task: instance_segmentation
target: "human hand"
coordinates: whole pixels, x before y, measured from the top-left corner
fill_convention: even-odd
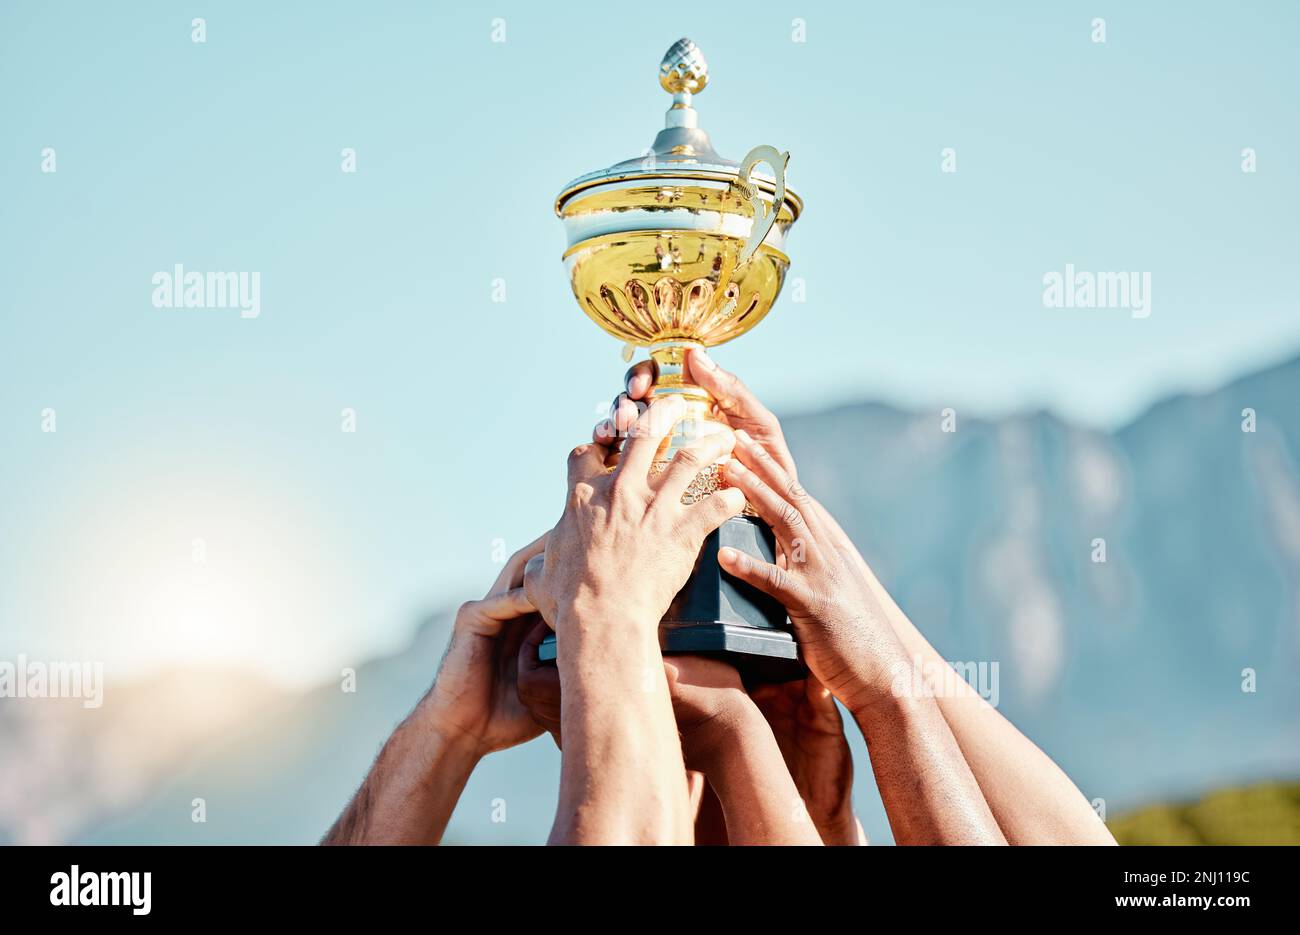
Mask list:
[[[726,733],[742,728],[745,717],[758,714],[758,709],[745,691],[738,671],[731,665],[719,659],[693,655],[670,655],[663,658],[674,714],[681,738],[687,768],[707,773],[718,743],[725,742]]]
[[[538,650],[543,639],[551,630],[544,620],[538,620],[523,640],[519,649],[517,665],[518,677],[517,684],[519,700],[530,712],[535,723],[550,734],[558,747],[562,748],[561,737],[561,685],[558,667],[554,664],[538,661]]]
[[[736,432],[735,458],[723,469],[728,484],[745,492],[752,506],[775,531],[782,552],[774,566],[730,549],[722,549],[719,556],[725,570],[759,587],[785,604],[810,667],[823,676],[822,683],[846,704],[857,698],[872,700],[890,690],[889,678],[901,649],[870,582],[870,573],[855,547],[829,513],[797,483],[797,469],[778,420],[740,379],[717,365],[702,349],[691,349],[687,357],[688,378],[717,399],[715,410]],[[626,391],[616,399],[609,418],[595,427],[594,436],[615,445],[631,423],[655,379],[654,361],[635,364],[625,376]],[[796,585],[811,582],[835,600],[822,601],[821,595],[805,594]],[[770,570],[776,575],[773,581],[784,586],[781,593],[755,579]],[[879,649],[869,665],[851,655],[868,647]],[[817,529],[816,548],[810,548],[803,512]],[[761,504],[749,491],[755,484],[769,491]],[[789,606],[796,592],[814,607]],[[855,677],[846,665],[850,659],[862,670]],[[817,621],[831,625],[828,632],[817,632]],[[761,467],[761,474],[746,469],[746,465]],[[856,679],[870,677],[870,684],[859,684]]]
[[[544,549],[548,537],[544,535],[511,556],[484,600],[464,603],[456,614],[452,635],[433,686],[420,704],[430,726],[451,743],[464,745],[478,756],[519,744],[538,736],[541,730],[524,704],[519,700],[516,682],[519,647],[526,633],[540,620],[521,586],[526,560]]]
[[[533,560],[525,576],[526,592],[563,643],[566,626],[573,625],[580,631],[600,629],[654,637],[659,621],[691,574],[706,536],[743,509],[744,500],[738,491],[724,489],[686,506],[681,497],[701,470],[727,456],[734,444],[731,431],[709,434],[678,451],[663,472],[649,476],[656,453],[684,411],[680,399],[666,398],[647,408],[633,425],[617,467],[611,473],[604,469],[609,447],[596,443],[579,446],[569,456],[569,500],[540,560]]]
[[[793,478],[797,475],[796,465],[790,453],[778,420],[737,376],[723,369],[701,348],[691,348],[687,354],[684,378],[709,392],[715,399],[713,413],[732,429],[746,432],[770,452]],[[593,431],[593,440],[616,450],[646,404],[646,399],[657,375],[656,364],[652,359],[634,364],[625,375],[625,389],[615,399],[611,407],[610,416],[596,425]]]
[[[906,655],[855,551],[845,547],[844,534],[824,510],[764,447],[742,431],[736,433],[735,457],[723,469],[729,485],[741,490],[760,517],[771,526],[784,558],[778,565],[762,561],[730,548],[719,550],[719,561],[724,570],[775,597],[786,607],[804,658],[813,675],[855,714],[893,696],[895,677],[907,668]]]
[[[823,842],[787,767],[774,734],[754,701],[744,690],[738,671],[722,660],[694,655],[671,655],[663,660],[686,768],[702,773],[717,796],[724,817],[725,839],[733,844],[819,844]],[[721,840],[716,833],[709,840]]]
[[[687,356],[687,379],[708,390],[718,401],[713,410],[731,429],[745,432],[767,452],[793,479],[797,479],[797,465],[786,441],[778,419],[757,397],[739,377],[723,369],[702,349],[691,349]],[[625,390],[615,398],[608,417],[593,427],[593,440],[617,450],[626,432],[646,405],[644,401],[656,377],[656,364],[652,359],[634,364],[625,375]],[[817,509],[838,547],[850,555],[869,577],[873,576],[857,548],[823,505],[815,501],[811,505]]]

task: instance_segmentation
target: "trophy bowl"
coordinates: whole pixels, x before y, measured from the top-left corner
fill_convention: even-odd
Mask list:
[[[755,147],[738,163],[717,154],[691,103],[708,82],[708,65],[695,43],[683,38],[671,47],[660,64],[659,84],[674,97],[663,128],[643,154],[575,179],[562,189],[554,205],[566,232],[565,265],[576,302],[595,323],[625,344],[624,360],[643,346],[657,365],[649,399],[674,394],[684,399],[684,415],[657,452],[651,472],[663,470],[676,452],[694,439],[725,426],[708,391],[688,381],[687,349],[720,345],[749,331],[769,313],[780,292],[789,264],[784,241],[802,209],[802,199],[784,184],[788,155],[768,146]],[[748,509],[747,515],[731,519],[708,538],[691,579],[672,604],[659,629],[663,651],[714,654],[729,658],[749,681],[777,681],[800,677],[803,671],[783,607],[772,598],[720,571],[716,551],[727,545],[767,561],[775,561],[773,533]],[[703,469],[682,499],[688,503],[709,495],[723,483],[718,464]],[[549,639],[540,646],[540,658],[554,659],[556,643]]]
[[[609,219],[592,216],[622,211],[622,221],[644,210],[662,226],[650,229],[628,229],[584,237],[565,251],[564,259],[575,297],[588,316],[607,332],[629,345],[651,348],[669,342],[687,342],[708,347],[722,344],[748,331],[767,315],[780,291],[790,258],[774,243],[763,242],[745,265],[737,264],[753,223],[747,204],[728,187],[672,184],[621,190],[615,193],[597,193],[565,206],[574,229],[585,230]],[[793,221],[793,213],[783,205],[786,227]],[[769,239],[778,243],[783,239],[779,231]]]
[[[684,383],[681,372],[686,347],[719,345],[749,331],[769,312],[780,291],[790,261],[785,252],[786,236],[802,210],[801,198],[784,184],[788,155],[768,146],[755,147],[740,163],[719,156],[699,122],[692,98],[708,85],[708,66],[700,49],[687,38],[670,47],[659,67],[660,86],[674,96],[662,130],[643,154],[577,178],[562,190],[554,205],[566,231],[565,265],[577,303],[597,325],[627,345],[627,359],[636,347],[646,347],[659,368],[651,397],[677,392],[687,398],[688,415],[670,441],[666,454],[711,422],[712,401],[701,388]]]

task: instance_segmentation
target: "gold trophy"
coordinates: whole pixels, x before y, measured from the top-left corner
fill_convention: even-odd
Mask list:
[[[755,147],[739,164],[719,155],[699,123],[692,99],[709,84],[708,66],[699,48],[685,37],[672,45],[661,62],[658,81],[673,98],[662,129],[644,154],[574,179],[557,197],[554,208],[564,224],[568,245],[563,257],[577,303],[595,323],[625,344],[625,360],[643,346],[658,367],[650,398],[677,394],[686,402],[686,413],[656,456],[655,470],[662,470],[679,447],[721,426],[710,394],[685,380],[686,349],[718,345],[744,334],[762,320],[776,300],[790,261],[783,250],[789,229],[801,212],[802,200],[784,184],[788,155],[768,146]],[[783,607],[762,593],[720,571],[716,551],[725,544],[773,561],[772,531],[753,515],[730,520],[707,541],[692,578],[674,602],[659,629],[664,651],[723,654],[754,681],[795,677],[802,671]],[[717,464],[700,473],[683,499],[688,503],[719,488]],[[554,643],[542,645],[542,658],[554,658]]]

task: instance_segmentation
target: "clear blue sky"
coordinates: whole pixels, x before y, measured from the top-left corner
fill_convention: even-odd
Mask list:
[[[717,353],[784,412],[867,398],[988,415],[1041,406],[1096,425],[1118,425],[1169,390],[1206,388],[1300,348],[1297,305],[1300,15],[1293,3],[746,3],[654,12],[613,3],[505,3],[450,11],[435,3],[16,3],[0,7],[0,481],[0,657],[101,658],[122,670],[182,661],[249,665],[284,681],[306,681],[401,643],[422,611],[477,595],[493,577],[493,540],[516,547],[556,518],[565,455],[620,384],[619,348],[582,316],[567,289],[552,198],[570,177],[643,151],[660,125],[667,99],[655,81],[660,55],[681,34],[695,38],[709,59],[713,82],[696,102],[719,150],[736,158],[760,142],[791,150],[791,178],[808,205],[788,244],[807,302],[781,301],[759,330]],[[180,263],[190,269],[260,271],[262,316],[244,321],[236,311],[153,308],[151,275]],[[1152,273],[1152,314],[1042,307],[1042,276],[1065,267]],[[207,18],[207,43],[191,43],[192,17]],[[357,150],[358,172],[340,172],[342,148]],[[357,433],[340,432],[342,408],[357,410]],[[1242,148],[1258,151],[1258,172],[1240,171]],[[944,147],[957,150],[957,173],[939,171]],[[1092,18],[1105,17],[1107,42],[1091,42]],[[506,19],[506,43],[490,42],[494,16]],[[490,301],[494,277],[507,281],[507,303]],[[57,410],[57,433],[41,432],[43,409]],[[44,148],[56,150],[57,173],[40,172]],[[807,42],[791,42],[793,17],[805,19]],[[191,561],[192,540],[207,542],[207,564]]]

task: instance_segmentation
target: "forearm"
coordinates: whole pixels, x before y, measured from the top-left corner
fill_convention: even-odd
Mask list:
[[[1005,844],[1005,840],[958,745],[933,699],[889,696],[868,707],[852,712],[868,745],[871,763],[896,842],[900,844]]]
[[[820,845],[822,841],[788,770],[778,744],[762,714],[751,704],[747,708],[720,715],[684,739],[688,760],[699,765],[715,791],[723,809],[729,843],[736,845],[769,844],[798,845]]]
[[[558,657],[562,687],[561,730],[564,739],[559,802],[551,843],[691,843],[692,833],[684,764],[654,627],[598,628],[586,630],[577,622],[559,628]]]
[[[431,724],[426,700],[390,736],[359,789],[321,844],[438,844],[479,755],[463,739],[441,735]]]
[[[1115,844],[1114,839],[1080,790],[1051,759],[953,671],[950,666],[917,629],[867,568],[865,572],[909,658],[920,658],[922,672],[944,672],[944,684],[934,692],[939,707],[1004,835],[1011,844]]]
[[[838,806],[825,814],[813,813],[812,818],[822,842],[828,846],[860,846],[868,844],[865,833],[849,801],[842,807]]]

